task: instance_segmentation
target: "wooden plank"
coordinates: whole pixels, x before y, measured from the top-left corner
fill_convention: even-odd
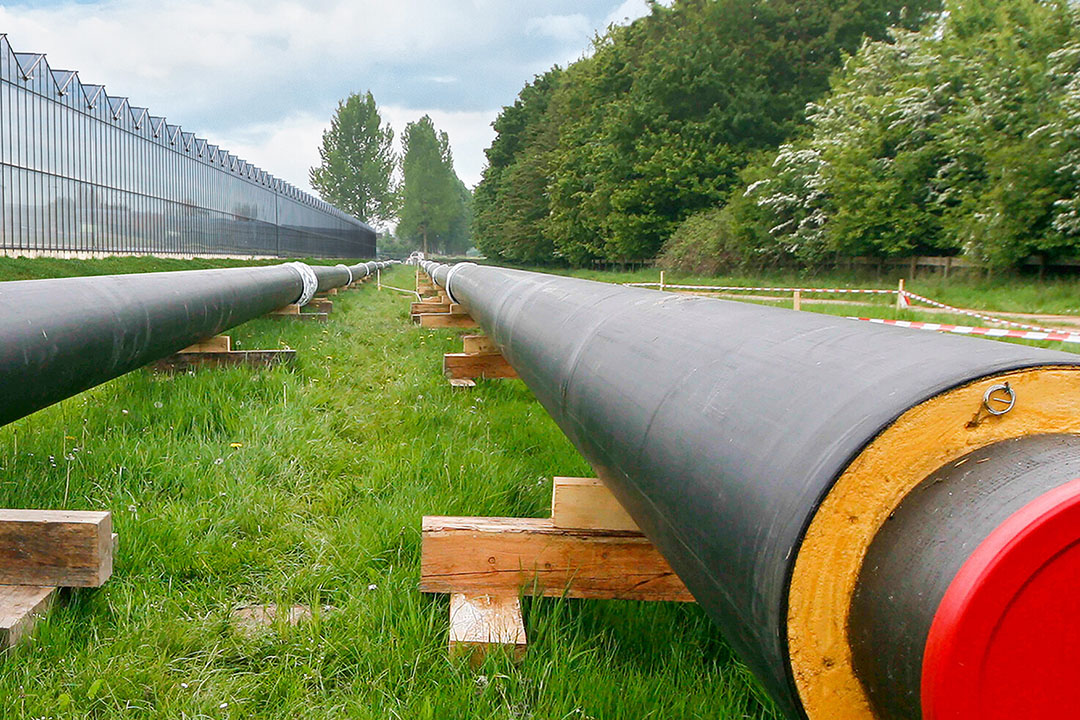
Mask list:
[[[300,305],[293,303],[282,307],[269,313],[272,316],[292,316],[300,314]]]
[[[598,478],[555,477],[553,481],[552,508],[552,522],[555,527],[564,528],[585,528],[640,532],[639,527],[621,505],[615,497]]]
[[[474,666],[480,664],[486,655],[500,647],[518,661],[524,658],[526,647],[526,634],[523,622],[520,600],[517,595],[499,595],[452,593],[450,603],[449,651],[452,656],[467,655]]]
[[[443,517],[425,516],[422,522],[421,592],[514,595],[521,591],[530,594],[579,598],[619,598],[624,599],[692,602],[693,598],[665,560],[646,537],[636,532],[556,528],[550,519],[521,518]]]
[[[411,302],[410,309],[410,314],[413,315],[425,314],[446,313],[450,311],[450,304],[436,301]]]
[[[490,336],[475,334],[463,336],[463,352],[470,354],[474,354],[496,352],[500,351]]]
[[[474,380],[466,378],[458,379],[452,378],[448,380],[451,387],[458,388],[472,388],[476,386],[476,384]]]
[[[453,379],[470,378],[518,378],[517,373],[499,352],[474,354],[462,353],[444,353],[444,360],[443,371],[446,376]]]
[[[2,585],[0,589],[0,649],[6,649],[14,646],[31,632],[37,619],[49,609],[55,600],[59,588],[50,586]]]
[[[432,328],[473,328],[478,327],[474,320],[470,316],[463,314],[458,314],[446,313],[444,314],[421,314],[418,316],[421,327]]]
[[[277,349],[269,350],[232,351],[226,352],[185,352],[163,358],[150,365],[152,369],[159,372],[180,372],[199,367],[235,367],[239,366],[264,367],[294,362],[296,358],[296,350]]]
[[[218,335],[190,346],[179,353],[198,353],[227,352],[231,351],[231,337],[227,335]]]
[[[303,306],[301,311],[318,312],[329,314],[333,311],[333,301],[323,298],[313,298],[307,305]]]
[[[112,573],[112,537],[111,512],[98,511],[21,510],[0,510],[0,584],[73,587],[96,587],[102,585]]]

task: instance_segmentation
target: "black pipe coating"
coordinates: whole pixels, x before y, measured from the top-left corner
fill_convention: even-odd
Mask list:
[[[303,268],[287,264],[277,266],[0,282],[0,392],[0,426],[255,318],[302,299],[304,289]],[[344,284],[349,279],[342,268],[336,269]]]
[[[1080,437],[1072,435],[1040,435],[994,443],[973,452],[933,473],[905,498],[870,544],[852,601],[849,624],[855,670],[881,720],[920,720],[923,716],[920,703],[923,653],[936,610],[959,569],[983,540],[1017,510],[1044,493],[1080,476]]]
[[[347,267],[343,265],[337,265],[335,266],[311,266],[315,273],[318,280],[317,292],[325,292],[331,289],[341,287],[350,283],[350,273]]]
[[[728,641],[789,717],[804,717],[787,654],[786,620],[788,589],[800,542],[821,501],[852,459],[903,412],[939,394],[983,377],[1023,368],[1080,364],[1076,355],[1010,344],[875,325],[835,317],[466,263],[453,268],[425,261],[420,264],[487,331],[500,351],[717,623]]]

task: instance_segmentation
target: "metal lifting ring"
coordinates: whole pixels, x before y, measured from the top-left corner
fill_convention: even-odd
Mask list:
[[[1016,400],[1015,391],[1012,390],[1008,382],[1001,384],[996,384],[989,387],[984,394],[983,401],[984,408],[992,415],[999,416],[1006,414],[1013,408]],[[1004,404],[1004,406],[995,407],[992,403]]]

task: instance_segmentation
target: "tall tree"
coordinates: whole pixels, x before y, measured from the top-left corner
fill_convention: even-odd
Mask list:
[[[595,41],[592,53],[565,69],[537,77],[495,121],[497,136],[488,152],[488,168],[476,195],[478,246],[499,257],[528,262],[562,259],[576,264],[597,258],[632,260],[652,257],[679,222],[695,212],[715,206],[741,190],[740,172],[758,152],[771,150],[804,130],[807,104],[828,91],[829,78],[847,53],[856,52],[863,37],[884,38],[889,26],[917,27],[940,7],[940,0],[674,0],[669,6],[652,1],[650,14],[627,26],[615,26]]]
[[[392,174],[397,162],[393,147],[394,132],[387,122],[384,126],[373,96],[370,91],[362,95],[354,93],[339,103],[329,129],[324,132],[320,149],[320,164],[310,169],[309,175],[312,186],[324,200],[368,223],[389,221],[396,213],[397,196],[392,181]]]
[[[436,129],[430,117],[426,115],[417,121],[407,125],[403,133],[402,180],[402,204],[397,235],[421,241],[424,252],[437,248],[449,252],[453,243],[450,233],[468,212],[462,192],[464,188],[453,169],[453,161],[447,134]]]
[[[989,266],[1010,266],[1035,253],[1051,256],[1075,253],[1080,241],[1080,227],[1072,227],[1063,212],[1080,192],[1080,177],[1069,169],[1075,117],[1069,118],[1070,88],[1080,87],[1080,64],[1070,59],[1080,43],[1080,12],[1069,0],[950,0],[940,22],[919,32],[894,30],[890,42],[867,42],[834,77],[831,93],[811,108],[811,133],[796,144],[782,146],[765,178],[747,190],[765,212],[762,222],[802,260],[831,253],[886,256],[960,251]]]

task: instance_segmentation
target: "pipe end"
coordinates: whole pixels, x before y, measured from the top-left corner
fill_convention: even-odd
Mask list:
[[[935,614],[925,648],[922,667],[921,702],[924,720],[995,720],[1022,717],[1080,717],[1080,686],[1076,653],[1080,639],[1080,478],[1044,493],[1007,518],[973,551],[949,586]]]

